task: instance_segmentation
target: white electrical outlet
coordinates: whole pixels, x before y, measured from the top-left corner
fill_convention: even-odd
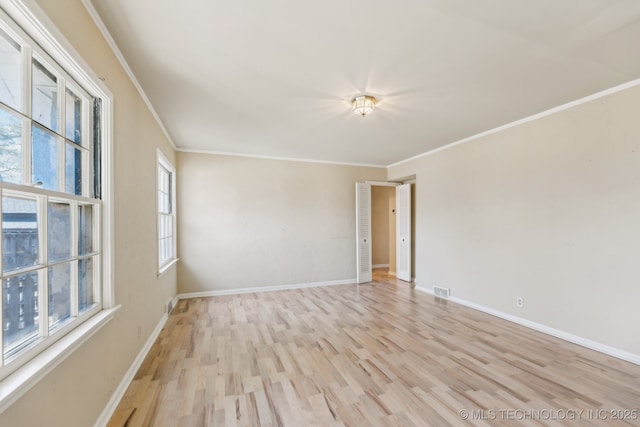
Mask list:
[[[524,300],[523,302],[523,297],[516,297],[516,306],[519,308],[523,308]]]

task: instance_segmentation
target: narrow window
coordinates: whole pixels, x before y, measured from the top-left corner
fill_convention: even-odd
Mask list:
[[[158,258],[159,272],[161,273],[172,265],[176,259],[176,239],[175,226],[176,222],[175,207],[175,169],[162,154],[158,152],[157,190],[158,224]]]

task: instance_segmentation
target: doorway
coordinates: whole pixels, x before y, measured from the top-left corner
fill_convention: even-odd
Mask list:
[[[375,185],[372,185],[371,192],[371,224],[372,234],[371,238],[372,246],[372,268],[375,270],[382,269],[387,273],[395,276],[396,272],[396,243],[395,187]]]
[[[415,181],[404,184],[393,182],[374,182],[356,183],[356,236],[357,240],[356,249],[356,283],[366,283],[372,281],[372,273],[374,268],[383,268],[394,274],[397,278],[407,282],[412,282],[414,275],[414,235],[413,206]]]

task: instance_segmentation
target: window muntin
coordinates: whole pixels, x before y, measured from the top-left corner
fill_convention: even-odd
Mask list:
[[[158,261],[160,273],[166,268],[176,259],[175,232],[175,171],[172,165],[166,160],[162,154],[158,153],[158,174],[157,179],[158,185],[157,197],[158,219]]]
[[[2,243],[0,247],[0,303],[0,380],[102,308],[102,249],[100,245],[100,222],[101,200],[93,195],[100,187],[100,179],[93,174],[102,170],[99,143],[94,137],[100,134],[99,121],[93,118],[101,116],[101,103],[90,96],[87,91],[0,12],[0,136],[0,210]]]

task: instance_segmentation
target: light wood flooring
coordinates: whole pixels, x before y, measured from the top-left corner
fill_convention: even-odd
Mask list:
[[[512,426],[571,425],[575,426],[640,425],[640,366],[630,364],[458,305],[415,291],[411,286],[377,270],[373,283],[182,300],[178,303],[113,416],[108,426],[426,426],[505,425]]]

